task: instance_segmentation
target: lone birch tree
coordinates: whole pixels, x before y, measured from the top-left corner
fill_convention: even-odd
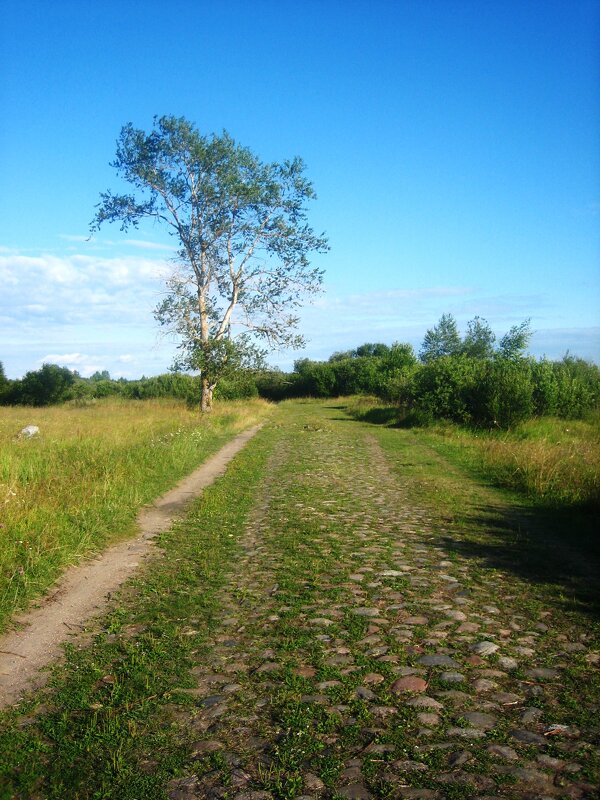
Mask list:
[[[247,148],[238,145],[227,132],[205,136],[185,118],[156,117],[150,134],[126,124],[117,141],[116,159],[111,165],[132,188],[131,194],[102,193],[90,230],[95,233],[104,222],[120,222],[124,231],[146,219],[164,224],[177,241],[177,253],[166,296],[154,312],[158,322],[180,338],[178,366],[200,371],[202,389],[201,410],[211,410],[213,392],[220,377],[227,371],[249,362],[250,357],[278,348],[302,347],[304,340],[297,332],[297,310],[304,299],[320,290],[323,272],[310,264],[309,255],[328,250],[326,236],[316,234],[307,222],[306,203],[316,197],[311,183],[305,178],[303,161],[297,157],[282,163],[264,163]]]

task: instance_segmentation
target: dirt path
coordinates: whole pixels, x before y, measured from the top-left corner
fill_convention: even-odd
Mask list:
[[[205,463],[150,506],[143,509],[138,518],[140,535],[110,548],[97,558],[67,571],[41,605],[16,619],[20,629],[0,638],[0,709],[12,704],[27,690],[43,685],[49,674],[39,671],[60,655],[62,644],[72,635],[82,630],[87,620],[101,611],[112,594],[128,579],[151,550],[155,536],[169,527],[177,516],[181,515],[188,503],[225,471],[227,464],[259,430],[260,425],[238,435]]]

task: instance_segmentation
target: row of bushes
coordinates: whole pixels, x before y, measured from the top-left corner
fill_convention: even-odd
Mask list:
[[[258,390],[262,396],[275,400],[301,396],[332,397],[353,394],[372,394],[401,407],[406,420],[421,424],[440,418],[477,426],[507,428],[534,416],[551,415],[577,419],[600,404],[600,369],[595,365],[567,355],[561,362],[520,357],[512,358],[499,354],[489,358],[478,358],[462,354],[441,356],[426,363],[419,363],[415,357],[409,358],[409,345],[392,347],[387,355],[350,357],[322,362],[303,360],[296,363],[294,372],[287,374],[276,371],[262,374],[257,380]],[[405,364],[393,363],[392,351],[405,357]]]

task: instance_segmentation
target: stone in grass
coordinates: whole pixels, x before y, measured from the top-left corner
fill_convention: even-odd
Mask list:
[[[411,692],[419,693],[424,692],[428,686],[427,681],[420,677],[415,675],[409,675],[398,679],[391,685],[390,690],[393,694],[413,693]]]
[[[491,700],[501,705],[508,706],[516,705],[524,701],[525,698],[523,696],[508,692],[497,692],[491,696]]]
[[[477,693],[481,693],[489,691],[498,688],[498,684],[494,681],[483,678],[481,678],[474,681],[472,685],[474,689]]]
[[[426,695],[419,695],[419,696],[409,699],[406,704],[411,707],[420,708],[424,708],[436,710],[442,710],[444,706],[440,702]]]
[[[553,668],[534,668],[526,671],[527,677],[535,679],[553,679],[558,678],[560,674],[558,669]]]
[[[309,792],[321,792],[325,790],[325,785],[321,779],[317,776],[311,773],[307,773],[304,777],[304,788]]]
[[[367,673],[363,678],[363,683],[374,685],[380,684],[386,680],[383,675],[376,673]]]
[[[20,430],[19,436],[23,438],[30,438],[38,434],[40,430],[38,426],[33,425],[29,425]]]
[[[484,730],[490,730],[495,727],[497,723],[497,719],[492,715],[480,712],[468,712],[463,714],[464,718],[469,722],[472,727]]]
[[[460,683],[465,681],[466,679],[464,675],[458,672],[451,671],[448,671],[441,673],[440,678],[443,682],[450,683]]]
[[[515,750],[509,746],[497,744],[493,744],[487,747],[487,751],[491,754],[502,758],[506,760],[513,761],[518,760],[519,756]]]
[[[450,755],[448,760],[449,766],[454,767],[461,766],[473,758],[471,751],[463,750],[455,752]]]
[[[367,617],[377,617],[380,615],[380,611],[378,608],[368,607],[360,607],[352,609],[352,613],[358,616]]]
[[[437,727],[440,723],[440,719],[439,715],[432,712],[422,712],[417,714],[417,719],[419,723],[425,726],[432,727]]]
[[[488,656],[493,654],[499,650],[499,645],[489,641],[482,641],[473,645],[471,649],[474,653],[480,656]]]
[[[477,739],[485,736],[485,731],[479,728],[470,728],[452,727],[448,729],[447,734],[450,737],[455,737],[469,739]]]
[[[533,768],[526,768],[518,767],[511,770],[510,774],[517,779],[518,783],[523,783],[530,787],[547,788],[552,782],[552,777],[541,771]]]
[[[373,797],[364,784],[359,784],[355,783],[348,786],[342,787],[336,789],[336,795],[347,800],[369,800]]]
[[[400,772],[425,772],[428,770],[428,766],[421,762],[409,760],[396,760],[389,765],[394,769]]]
[[[546,739],[542,736],[526,729],[513,729],[509,731],[509,735],[514,739],[522,743],[539,746],[545,746],[547,743]]]
[[[453,668],[457,668],[461,665],[449,656],[444,654],[436,654],[434,655],[426,655],[422,656],[417,659],[418,663],[427,666],[444,666]]]
[[[374,692],[366,687],[360,686],[355,690],[355,694],[357,698],[367,700],[373,700],[377,698]]]
[[[499,656],[498,663],[501,668],[508,671],[512,671],[518,668],[518,662],[513,657],[505,656]]]
[[[522,710],[520,718],[520,722],[525,725],[538,722],[543,716],[543,712],[541,709],[533,707],[529,707]]]

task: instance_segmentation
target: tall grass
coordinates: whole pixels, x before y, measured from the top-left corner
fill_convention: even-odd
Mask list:
[[[133,533],[137,511],[214,453],[228,439],[266,416],[269,405],[259,400],[218,403],[212,415],[201,418],[180,401],[130,401],[108,400],[79,405],[67,405],[38,409],[0,407],[0,630],[12,613],[33,597],[43,593],[66,566],[91,553],[98,552],[108,544]],[[38,424],[41,434],[28,440],[17,435],[26,424]]]
[[[416,429],[435,447],[451,448],[454,458],[484,471],[495,483],[518,491],[533,499],[555,506],[585,505],[600,506],[600,414],[596,413],[585,420],[569,420],[553,417],[542,417],[525,421],[509,431],[492,431],[478,430],[448,422],[432,424]],[[363,421],[404,427],[408,425],[403,410],[396,406],[383,406],[377,398],[363,396],[346,399],[348,413]]]
[[[556,505],[600,505],[600,426],[598,422],[568,421],[552,418],[544,418],[524,423],[512,434],[501,437],[479,437],[477,444],[483,464],[502,484]]]

